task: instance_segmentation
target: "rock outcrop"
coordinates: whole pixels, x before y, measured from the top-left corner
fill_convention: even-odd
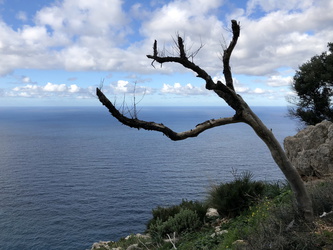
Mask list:
[[[306,177],[324,177],[333,174],[333,123],[328,121],[324,121],[314,126],[310,126],[303,130],[299,132],[294,136],[290,136],[285,138],[284,142],[284,146],[287,156],[293,165],[297,169],[301,176]]]

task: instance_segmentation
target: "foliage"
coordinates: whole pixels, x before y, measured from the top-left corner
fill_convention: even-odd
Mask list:
[[[329,249],[333,249],[333,213],[326,217],[319,218],[323,211],[330,212],[333,208],[333,181],[327,181],[320,183],[308,184],[308,190],[311,195],[316,217],[314,224],[308,224],[302,220],[295,203],[295,199],[289,185],[282,183],[261,183],[264,187],[259,194],[254,194],[254,202],[236,216],[228,219],[220,217],[211,224],[203,223],[203,219],[198,215],[198,211],[208,208],[202,203],[183,200],[181,204],[167,208],[159,208],[153,210],[154,217],[148,229],[151,238],[140,238],[134,235],[122,239],[117,242],[110,242],[106,248],[99,249],[111,249],[115,248],[126,249],[133,244],[142,249],[153,249],[168,250],[173,248],[172,243],[163,241],[168,233],[173,238],[173,232],[177,232],[178,241],[174,241],[178,250],[185,250],[189,249],[198,250],[238,249],[234,242],[241,240],[246,244],[245,249]],[[235,178],[249,181],[252,175],[244,174]],[[216,228],[226,233],[217,234]]]
[[[180,212],[170,217],[165,221],[158,218],[154,223],[150,224],[148,231],[155,242],[162,242],[164,238],[166,238],[168,234],[171,235],[175,232],[178,235],[186,231],[193,231],[200,227],[202,224],[196,212],[188,209],[181,209]]]
[[[328,249],[332,249],[333,243],[333,234],[332,229],[333,221],[331,216],[320,218],[319,217],[325,209],[326,212],[332,211],[333,207],[333,181],[326,181],[322,183],[308,184],[308,189],[311,195],[313,205],[316,218],[318,218],[314,224],[308,224],[302,220],[297,211],[294,197],[293,197],[291,192],[287,190],[274,198],[271,202],[268,213],[264,220],[260,219],[258,221],[251,233],[245,234],[251,248],[256,249]]]
[[[270,199],[281,199],[291,192],[291,188],[288,182],[284,181],[278,181],[276,182],[269,182],[265,183],[264,188],[264,197]]]
[[[300,66],[293,79],[292,88],[297,93],[297,97],[290,99],[289,102],[297,106],[288,110],[291,116],[299,119],[307,125],[314,125],[324,120],[333,121],[333,106],[332,102],[333,92],[333,43],[328,43],[329,53],[325,52],[320,55],[317,55],[313,57],[307,62]]]
[[[182,238],[177,247],[177,249],[194,249],[192,250],[199,249],[206,249],[208,250],[217,249],[216,247],[222,242],[223,242],[224,237],[222,235],[214,237],[211,236],[214,232],[212,228],[210,229],[204,229],[198,232],[192,232],[184,234]]]
[[[157,219],[163,222],[167,221],[170,217],[173,217],[181,211],[181,210],[186,209],[196,212],[197,215],[200,221],[204,221],[204,218],[207,210],[207,206],[201,202],[197,201],[192,201],[182,200],[182,202],[178,205],[176,205],[168,207],[160,207],[160,206],[155,209],[152,210],[152,212],[153,218],[148,222],[147,229],[149,229],[151,224],[152,224],[156,223]]]
[[[207,202],[209,206],[213,207],[217,209],[220,215],[232,217],[240,215],[241,212],[247,209],[254,203],[262,197],[264,193],[264,183],[262,182],[252,180],[252,174],[249,172],[244,172],[240,175],[235,175],[235,179],[231,182],[227,183],[223,183],[217,186],[213,187],[209,194]]]

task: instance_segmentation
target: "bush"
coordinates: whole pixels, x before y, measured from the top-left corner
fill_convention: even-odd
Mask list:
[[[322,249],[318,243],[319,237],[312,232],[312,227],[304,222],[298,213],[293,199],[290,194],[289,201],[286,200],[282,203],[275,203],[275,206],[272,206],[264,219],[258,218],[258,222],[251,232],[245,236],[245,240],[248,242],[252,249],[309,249],[313,250],[318,249]]]
[[[331,224],[330,216],[325,217],[317,221],[313,224],[309,224],[305,221],[303,219],[297,208],[295,198],[287,185],[281,188],[281,194],[276,196],[267,203],[269,209],[267,211],[266,216],[259,215],[256,225],[254,226],[249,234],[243,234],[252,249],[309,249],[313,250],[318,249],[332,249],[332,234],[325,230],[327,225]],[[329,182],[324,183],[311,186],[308,193],[311,193],[315,216],[318,217],[326,208],[326,211],[330,210],[333,204],[332,197],[333,185]],[[265,202],[260,205],[253,208],[257,210],[265,204]],[[322,230],[320,227],[321,223],[325,225]],[[265,211],[261,209],[258,210]]]
[[[265,183],[264,192],[264,196],[269,199],[279,199],[276,201],[283,199],[283,197],[290,193],[291,192],[291,188],[288,182],[284,181],[286,182],[276,181],[278,182]]]
[[[263,197],[264,193],[265,184],[262,182],[252,180],[252,174],[249,172],[243,172],[240,176],[235,175],[235,180],[229,183],[223,183],[215,187],[210,191],[209,196],[207,201],[208,205],[217,209],[220,215],[231,217],[239,216],[241,212],[248,209],[251,205]]]
[[[153,218],[149,221],[147,225],[147,229],[149,229],[151,224],[155,224],[158,219],[162,222],[163,222],[167,221],[170,217],[174,217],[176,214],[180,213],[181,210],[186,209],[196,212],[197,216],[198,216],[199,220],[203,222],[207,210],[207,206],[204,204],[198,201],[192,201],[182,200],[182,203],[169,207],[156,207],[158,208],[152,210],[152,212]]]
[[[162,221],[159,217],[154,222],[150,224],[148,231],[155,242],[162,242],[163,239],[167,237],[167,234],[172,235],[174,232],[179,235],[184,232],[190,232],[195,230],[203,224],[196,212],[188,209],[181,209],[180,212],[170,217],[166,221]]]
[[[195,230],[202,225],[202,222],[200,221],[198,216],[196,212],[188,209],[183,209],[177,214],[173,217],[169,218],[169,219],[166,223],[167,227],[170,231],[169,230],[170,233],[175,232],[179,234],[180,233],[186,231],[193,231]]]

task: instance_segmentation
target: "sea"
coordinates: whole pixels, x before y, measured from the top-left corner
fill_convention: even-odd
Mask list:
[[[197,137],[175,142],[158,132],[133,129],[122,125],[110,115],[105,107],[0,107],[0,250],[13,249],[59,249],[81,250],[90,249],[94,242],[116,240],[131,234],[143,233],[151,216],[151,211],[158,206],[168,206],[178,204],[183,200],[204,200],[209,190],[216,184],[233,180],[234,176],[245,171],[251,171],[254,179],[266,181],[283,181],[284,177],[272,158],[266,146],[247,124],[232,124],[214,128],[204,132]],[[191,129],[205,120],[233,115],[233,111],[228,107],[142,107],[138,115],[139,119],[163,123],[178,132]],[[254,111],[273,132],[279,141],[283,144],[284,137],[297,134],[297,123],[287,117],[287,107],[253,107]]]

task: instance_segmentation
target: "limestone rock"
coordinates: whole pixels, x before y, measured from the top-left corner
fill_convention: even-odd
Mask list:
[[[108,243],[110,243],[110,241],[102,241],[94,243],[91,249],[92,250],[103,248],[104,249],[110,249]]]
[[[217,210],[218,209],[212,208],[208,208],[206,214],[206,216],[210,218],[211,217],[218,217],[219,215],[219,214]]]
[[[328,121],[324,121],[314,126],[310,126],[303,130],[299,132],[294,136],[290,136],[285,138],[284,142],[284,146],[287,156],[293,165],[298,171],[302,176],[309,176],[322,177],[333,174],[333,123]]]

